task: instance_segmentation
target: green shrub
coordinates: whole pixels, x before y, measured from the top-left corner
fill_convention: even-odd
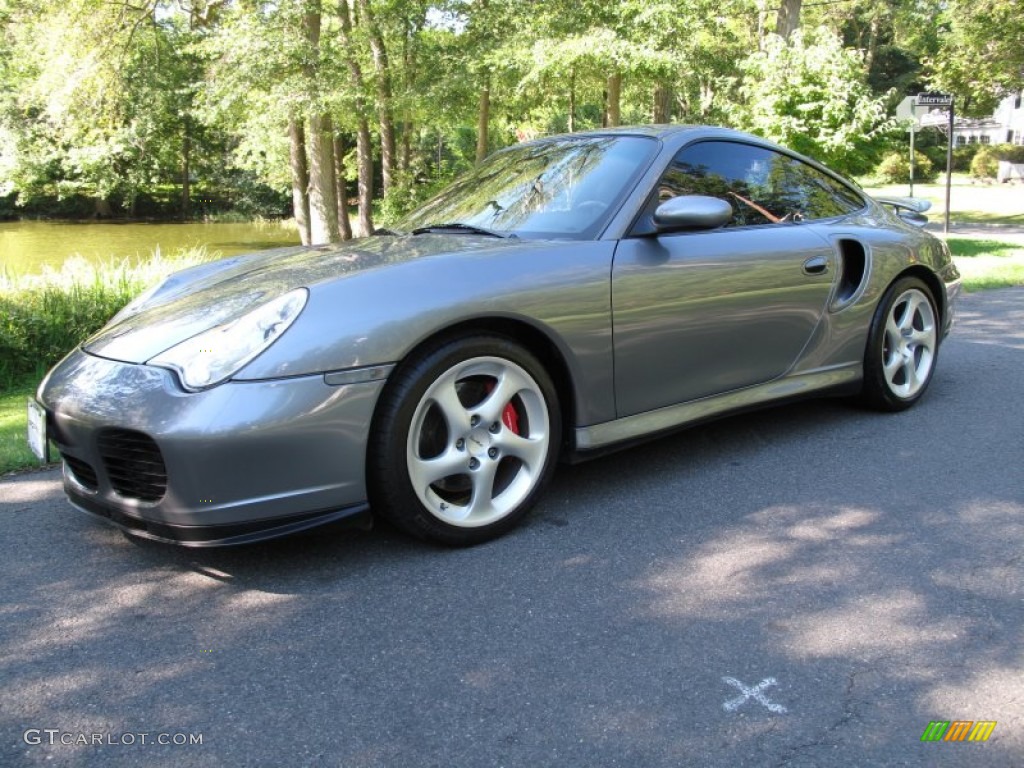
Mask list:
[[[1024,164],[1024,145],[1001,144],[995,146],[994,149],[998,160],[1006,161],[1015,164]]]
[[[955,147],[953,151],[953,170],[959,172],[969,172],[971,167],[971,163],[982,145],[973,144],[966,145]]]
[[[910,178],[910,167],[908,153],[893,152],[886,155],[876,169],[875,174],[878,179],[887,183],[907,183]],[[919,152],[914,153],[915,161],[914,180],[923,183],[934,181],[939,173],[927,155]]]
[[[944,173],[947,165],[947,146],[934,146],[920,150],[929,160],[934,170],[935,176],[929,180],[933,180],[940,174]],[[915,174],[915,180],[918,178],[919,174]]]
[[[1008,144],[1000,144],[998,145],[968,145],[978,147],[970,166],[970,174],[976,178],[995,178],[998,173],[998,165],[1001,160],[1017,164],[1024,164],[1024,146],[1020,146]]]
[[[0,386],[5,388],[29,375],[41,374],[102,326],[138,293],[172,272],[214,258],[203,248],[196,248],[167,258],[156,255],[141,264],[133,265],[126,261],[93,265],[80,258],[68,260],[60,270],[50,270],[40,275],[16,276],[0,272]]]
[[[981,179],[984,178],[995,178],[998,171],[998,165],[999,159],[995,148],[988,146],[982,146],[975,155],[970,166],[970,172],[973,177]]]

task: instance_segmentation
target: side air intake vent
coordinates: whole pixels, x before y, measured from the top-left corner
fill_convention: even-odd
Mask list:
[[[853,301],[860,292],[864,284],[867,273],[867,256],[864,246],[858,241],[850,239],[841,239],[836,242],[840,252],[840,278],[832,309],[841,309]]]

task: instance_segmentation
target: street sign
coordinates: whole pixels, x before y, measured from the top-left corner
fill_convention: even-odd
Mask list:
[[[953,103],[953,96],[949,94],[945,94],[940,92],[922,92],[916,95],[915,106],[951,106]]]
[[[949,111],[935,110],[922,115],[918,119],[919,125],[923,127],[928,127],[943,126],[949,122]]]

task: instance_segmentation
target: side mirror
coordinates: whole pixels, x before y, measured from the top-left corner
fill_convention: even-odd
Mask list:
[[[734,213],[731,204],[718,198],[699,195],[686,195],[671,198],[660,204],[654,212],[653,221],[659,231],[714,229],[724,225],[730,221]]]

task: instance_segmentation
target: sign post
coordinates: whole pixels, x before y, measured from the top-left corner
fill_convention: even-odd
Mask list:
[[[910,134],[909,177],[909,196],[913,197],[914,193],[915,165],[915,135],[921,124],[916,113],[916,96],[906,96],[896,108],[896,119],[908,121],[908,130]]]
[[[952,95],[939,92],[920,92],[914,100],[914,106],[935,107],[948,107],[948,135],[945,206],[944,234],[949,234],[950,219],[951,180],[954,136],[954,100]]]
[[[909,169],[909,196],[913,199],[914,191],[915,163],[915,144],[916,124],[910,125],[910,146]],[[914,108],[912,104],[911,108],[912,116],[916,117],[913,113]]]

